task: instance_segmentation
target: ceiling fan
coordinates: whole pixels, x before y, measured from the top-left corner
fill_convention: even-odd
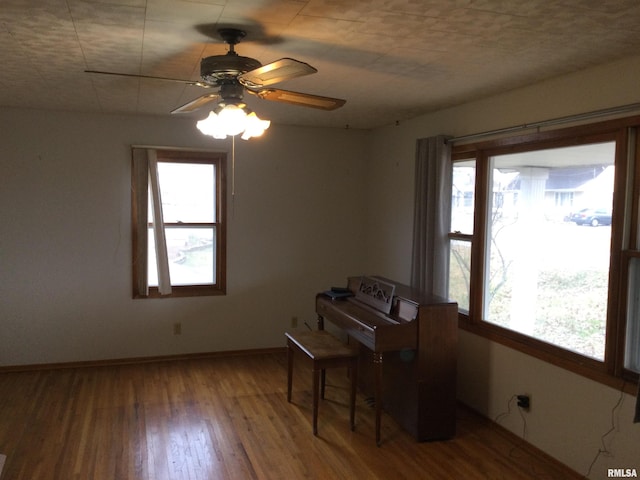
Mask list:
[[[215,91],[203,95],[173,110],[171,114],[188,113],[194,111],[212,102],[216,102],[220,105],[238,105],[243,103],[244,92],[257,96],[262,99],[324,110],[334,110],[344,105],[347,101],[340,99],[278,89],[268,86],[297,77],[316,73],[317,69],[306,63],[290,58],[283,58],[264,65],[255,59],[238,55],[234,48],[246,35],[246,31],[234,28],[220,28],[218,32],[223,41],[229,45],[229,51],[224,55],[209,56],[201,60],[201,81],[193,81],[151,76],[86,70],[86,73],[102,74],[180,82],[205,88],[215,88]]]

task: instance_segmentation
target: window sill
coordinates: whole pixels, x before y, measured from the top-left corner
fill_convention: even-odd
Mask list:
[[[226,290],[223,286],[217,285],[196,285],[192,286],[172,286],[172,293],[168,295],[161,295],[159,292],[157,287],[150,287],[148,295],[143,295],[136,291],[133,292],[133,298],[136,299],[159,298],[165,299],[166,298],[187,297],[210,296],[221,296],[226,295]]]
[[[616,376],[606,371],[603,363],[591,358],[583,356],[497,326],[484,323],[472,323],[464,314],[459,314],[459,328],[546,362],[610,387],[632,395],[637,394],[638,375],[631,372],[624,372],[621,376]]]

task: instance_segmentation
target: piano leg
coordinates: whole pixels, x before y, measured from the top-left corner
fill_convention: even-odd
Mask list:
[[[293,356],[294,352],[290,342],[286,342],[288,343],[287,348],[287,361],[288,365],[287,384],[287,401],[291,404],[292,389],[293,367]]]
[[[383,356],[381,352],[374,352],[373,357],[375,381],[375,390],[374,394],[375,404],[375,413],[376,445],[381,446],[381,424],[382,402],[382,366]]]
[[[320,380],[320,398],[324,399],[325,397],[325,382],[326,376],[325,371],[323,368],[320,374],[321,375]],[[317,315],[317,329],[320,330],[324,330],[324,319],[321,315]]]
[[[319,401],[318,394],[320,378],[320,371],[314,363],[313,372],[313,414],[313,435],[317,437],[318,431],[317,425],[318,411],[318,405]],[[323,375],[325,370],[322,370]]]
[[[351,380],[350,399],[350,422],[351,430],[355,432],[355,410],[356,396],[357,374],[357,358],[355,358],[352,365],[349,369],[349,375]]]

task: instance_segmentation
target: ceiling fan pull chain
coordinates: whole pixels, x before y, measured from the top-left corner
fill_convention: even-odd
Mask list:
[[[235,191],[235,135],[233,135],[232,138],[232,200],[234,199]]]

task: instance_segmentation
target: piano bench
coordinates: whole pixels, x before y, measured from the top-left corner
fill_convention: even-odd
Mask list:
[[[325,369],[337,367],[348,367],[351,381],[350,396],[350,422],[351,430],[355,430],[355,405],[357,374],[358,351],[342,342],[331,334],[323,330],[314,331],[286,332],[287,342],[288,374],[287,401],[291,402],[294,351],[296,350],[307,356],[313,363],[312,387],[313,393],[313,434],[317,435],[318,400],[319,396],[324,400],[325,384]]]

